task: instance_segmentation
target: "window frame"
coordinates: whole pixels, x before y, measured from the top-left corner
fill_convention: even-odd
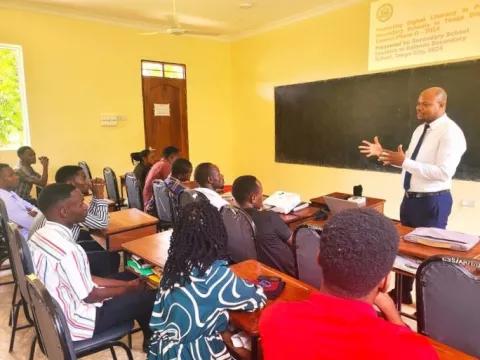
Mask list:
[[[0,145],[0,151],[10,151],[15,150],[21,146],[30,146],[31,142],[29,120],[27,99],[26,88],[26,84],[25,71],[23,59],[23,49],[21,45],[8,44],[4,43],[0,43],[0,49],[5,49],[12,50],[15,54],[19,84],[19,92],[21,105],[21,109],[23,130],[23,138],[19,145],[8,145],[4,146]]]
[[[187,78],[187,73],[186,64],[177,63],[160,61],[154,60],[150,60],[142,59],[141,62],[141,73],[142,77],[155,77],[167,79],[186,80]],[[152,63],[161,64],[162,70],[162,76],[152,76],[144,75],[143,72],[143,64],[146,63]],[[183,73],[184,77],[182,78],[165,76],[165,65],[172,65],[181,66],[183,69]]]

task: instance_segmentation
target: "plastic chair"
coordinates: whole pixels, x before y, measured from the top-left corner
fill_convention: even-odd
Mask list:
[[[120,210],[124,202],[120,195],[119,190],[117,179],[115,172],[109,167],[105,167],[103,170],[103,174],[105,182],[107,194],[108,198],[114,202],[116,210]]]
[[[15,337],[18,330],[26,329],[32,327],[33,323],[28,310],[29,299],[25,279],[25,275],[29,273],[28,271],[32,270],[33,265],[30,257],[30,264],[26,264],[25,268],[22,259],[22,255],[25,249],[21,245],[21,236],[15,224],[5,224],[2,218],[2,224],[5,228],[10,258],[10,263],[13,276],[17,287],[20,291],[20,297],[18,301],[16,301],[16,295],[12,304],[11,313],[11,334],[9,348],[9,352],[12,352],[14,347]],[[20,326],[18,324],[19,311],[23,308],[28,324]]]
[[[417,319],[419,332],[432,338],[476,357],[480,357],[480,343],[477,338],[480,330],[480,313],[478,309],[478,299],[480,299],[480,279],[478,275],[474,275],[466,267],[474,267],[474,271],[478,273],[480,266],[480,262],[476,260],[464,259],[448,256],[433,256],[422,263],[416,272]]]
[[[158,179],[153,181],[153,192],[155,204],[157,215],[160,221],[158,226],[162,229],[167,229],[171,227],[173,222],[172,219],[172,214],[173,206],[169,195],[170,191],[163,180]]]
[[[208,201],[208,198],[202,193],[193,189],[184,189],[179,195],[179,209],[181,209],[188,204],[193,202],[202,201]]]
[[[126,323],[97,335],[87,340],[72,342],[65,316],[54,298],[52,298],[42,283],[35,275],[32,274],[26,277],[27,281],[27,288],[30,298],[32,311],[35,318],[39,338],[47,356],[50,359],[60,360],[75,359],[102,351],[106,349],[110,349],[113,359],[117,359],[114,347],[118,346],[124,349],[129,360],[134,360],[129,347],[119,340],[130,332],[133,326],[133,321]]]
[[[243,209],[230,205],[225,205],[220,211],[228,236],[227,249],[229,253],[230,257],[233,262],[240,262],[249,259],[257,259],[257,252],[255,239],[256,231],[255,225],[251,217]]]
[[[127,193],[128,204],[129,208],[136,208],[143,211],[144,207],[142,195],[137,178],[135,177],[134,173],[130,172],[125,174],[125,181]]]
[[[90,169],[88,165],[85,161],[80,161],[79,163],[78,161],[78,166],[80,166],[84,172],[88,180],[92,180],[92,177]]]
[[[318,289],[320,288],[322,280],[322,270],[318,262],[318,256],[320,249],[320,235],[318,229],[305,225],[301,225],[295,229],[293,236],[293,246],[295,250],[295,261],[298,279]]]

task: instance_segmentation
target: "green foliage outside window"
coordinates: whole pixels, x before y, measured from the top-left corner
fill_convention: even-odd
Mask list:
[[[22,108],[17,60],[15,50],[0,47],[0,148],[21,146],[24,138],[23,127]]]

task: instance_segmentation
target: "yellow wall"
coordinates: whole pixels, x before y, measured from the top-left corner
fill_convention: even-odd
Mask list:
[[[261,179],[267,192],[279,189],[301,193],[305,199],[335,191],[351,192],[352,186],[361,183],[367,196],[386,198],[386,214],[398,219],[398,210],[402,194],[401,176],[383,173],[276,163],[274,159],[274,113],[273,86],[362,74],[367,73],[369,4],[365,1],[358,4],[256,36],[235,42],[232,46],[235,149],[233,153],[242,155],[236,157],[236,173],[253,173]],[[478,209],[460,208],[459,203],[461,199],[474,199],[480,207],[479,184],[474,182],[454,181],[453,191],[455,203],[453,213],[450,219],[450,228],[467,231],[480,232]],[[409,139],[405,139],[404,146],[408,145]],[[376,134],[365,134],[366,138]],[[358,146],[352,142],[351,146]]]
[[[218,163],[230,183],[236,176],[247,173],[255,174],[263,181],[266,192],[282,189],[301,193],[304,199],[334,191],[351,191],[352,186],[361,183],[367,195],[386,198],[386,214],[397,219],[401,195],[401,176],[382,173],[274,163],[274,118],[273,87],[280,85],[367,73],[368,41],[368,0],[361,3],[269,32],[229,43],[186,37],[157,36],[145,37],[137,35],[138,30],[63,17],[30,12],[0,9],[0,42],[23,45],[32,143],[37,152],[52,157],[52,171],[64,164],[85,160],[90,164],[95,175],[99,175],[103,166],[110,165],[119,173],[132,169],[127,154],[144,146],[140,67],[140,60],[145,59],[183,63],[187,64],[187,84],[190,154],[193,163],[208,160]],[[461,230],[479,232],[478,210],[459,207],[460,199],[474,199],[480,207],[478,183],[455,180],[453,188],[455,203],[449,227]],[[128,119],[115,128],[103,128],[99,126],[100,113],[117,113]],[[15,157],[10,153],[0,152],[0,161],[14,162]]]
[[[177,37],[162,35],[148,37],[138,35],[139,30],[58,16],[4,9],[0,9],[0,43],[18,44],[23,46],[27,92],[32,144],[39,155],[50,156],[52,173],[60,166],[84,160],[91,166],[94,176],[101,176],[103,166],[110,166],[119,174],[132,169],[128,153],[144,149],[143,107],[142,103],[140,61],[144,59],[183,63],[187,66],[187,91],[190,155],[193,164],[208,160],[218,163],[227,174],[232,174],[232,126],[230,45],[226,43],[189,37]],[[110,128],[100,127],[100,117],[102,113],[119,114],[127,118],[116,127]],[[16,162],[16,156],[11,152],[0,152],[0,161]]]

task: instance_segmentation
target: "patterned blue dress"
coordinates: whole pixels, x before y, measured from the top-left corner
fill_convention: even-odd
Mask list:
[[[153,360],[179,360],[232,359],[219,333],[227,329],[229,316],[227,310],[236,310],[253,311],[264,306],[266,299],[262,289],[248,283],[238,277],[230,270],[226,261],[216,260],[202,278],[195,276],[199,273],[194,270],[190,276],[191,282],[184,286],[176,286],[172,289],[166,290],[160,289],[155,302],[150,323],[153,334],[147,360]]]

